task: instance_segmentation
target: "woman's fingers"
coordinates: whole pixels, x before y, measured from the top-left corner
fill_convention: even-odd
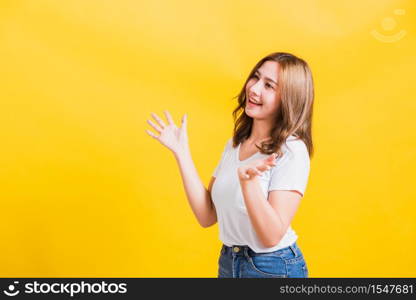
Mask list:
[[[268,165],[274,166],[276,165],[275,160],[277,156],[276,153],[272,153],[269,157],[266,158],[265,163]]]
[[[160,133],[162,132],[162,128],[161,128],[150,120],[147,120],[147,121],[154,129]]]
[[[168,124],[173,125],[174,125],[174,122],[172,117],[168,111],[166,109],[164,112],[168,121]]]
[[[264,159],[266,160],[261,161],[260,164],[257,165],[257,167],[263,171],[268,170],[273,166],[274,166],[277,164],[273,161],[275,160]]]
[[[156,139],[158,139],[158,136],[157,136],[152,132],[148,130],[145,130],[149,135]]]
[[[277,154],[273,153],[267,157],[266,160],[269,161],[274,161],[276,157],[276,155]]]
[[[186,131],[187,129],[187,114],[185,113],[182,118],[182,123],[181,128],[185,129]]]
[[[250,168],[249,169],[250,173],[253,175],[261,175],[261,171],[256,167],[252,167]]]
[[[242,175],[245,179],[248,179],[253,178],[257,176],[260,176],[262,173],[257,167],[253,166],[247,166],[241,169]]]
[[[247,168],[246,175],[247,173],[246,177],[248,178],[252,177],[256,175],[253,169],[251,168],[249,168],[248,170]]]
[[[261,171],[265,171],[271,168],[267,165],[263,164],[259,165],[257,165],[256,168]]]
[[[155,113],[151,113],[151,114],[153,117],[158,123],[161,127],[163,130],[166,126],[165,124]]]
[[[264,159],[259,159],[244,167],[243,172],[245,178],[248,179],[251,177],[256,177],[254,176],[261,175],[265,171],[269,170],[274,166],[276,165],[275,160],[278,154],[274,153],[268,157]]]
[[[275,159],[275,154],[273,154],[266,158],[267,159],[260,160],[256,163],[254,165],[255,168],[261,172],[263,172],[271,169],[271,167],[276,166]]]

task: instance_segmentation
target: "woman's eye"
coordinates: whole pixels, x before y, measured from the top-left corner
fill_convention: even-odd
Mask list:
[[[273,90],[273,86],[268,83],[266,83],[265,86],[269,88],[272,88]],[[258,79],[260,78],[256,75],[253,75],[252,78],[254,78]]]

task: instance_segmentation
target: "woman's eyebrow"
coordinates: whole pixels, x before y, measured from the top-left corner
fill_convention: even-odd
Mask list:
[[[265,79],[272,82],[277,85],[277,82],[276,82],[270,78],[269,77],[265,77]],[[258,71],[256,71],[254,72],[260,74],[261,77],[263,75]]]

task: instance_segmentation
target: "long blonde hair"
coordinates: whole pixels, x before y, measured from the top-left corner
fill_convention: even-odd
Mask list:
[[[299,58],[292,54],[283,52],[277,52],[268,55],[261,59],[254,67],[250,73],[240,93],[234,98],[238,98],[238,105],[233,112],[234,123],[233,148],[249,137],[252,129],[253,119],[245,113],[246,97],[246,84],[254,75],[257,70],[265,61],[276,61],[279,65],[278,86],[281,90],[281,100],[274,124],[270,132],[271,140],[262,142],[260,147],[256,146],[262,154],[266,154],[277,153],[279,157],[283,155],[281,148],[282,145],[291,134],[301,139],[306,145],[311,159],[314,151],[312,139],[312,120],[314,96],[314,88],[312,74],[308,65],[303,59]]]

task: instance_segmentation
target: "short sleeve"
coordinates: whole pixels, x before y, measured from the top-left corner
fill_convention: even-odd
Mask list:
[[[273,190],[298,190],[303,196],[305,192],[309,176],[310,168],[310,160],[307,148],[303,141],[298,141],[294,142],[291,142],[289,147],[290,151],[285,152],[283,157],[280,160],[276,161],[276,166],[271,169],[271,176],[268,189],[269,192]]]
[[[212,175],[213,177],[217,177],[218,173],[221,168],[225,155],[229,148],[230,144],[232,140],[233,139],[229,139],[226,144],[223,150],[220,160],[217,165]]]

